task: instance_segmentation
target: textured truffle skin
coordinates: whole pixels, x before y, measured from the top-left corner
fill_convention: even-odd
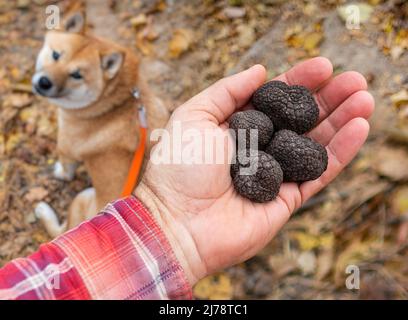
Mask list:
[[[249,161],[254,161],[258,160],[258,167],[255,175],[240,175],[240,167],[248,167],[238,163],[231,165],[231,175],[233,179],[233,183],[236,191],[243,196],[254,202],[262,203],[274,200],[278,195],[283,179],[283,172],[278,162],[270,155],[262,151],[258,151],[255,156],[250,157]]]
[[[258,130],[258,148],[261,149],[265,147],[270,141],[272,137],[274,128],[273,124],[271,120],[268,116],[261,112],[256,110],[250,110],[238,112],[232,115],[229,120],[229,127],[235,131],[236,136],[237,140],[239,138],[238,131],[240,129],[246,130],[246,148],[249,149],[250,147],[251,130]]]
[[[283,82],[279,81],[270,81],[261,86],[254,94],[252,98],[252,105],[258,110],[266,114],[273,122],[276,131],[286,129],[302,134],[312,129],[317,123],[319,115],[319,108],[310,91],[305,87],[296,85],[290,86]]]
[[[283,172],[285,182],[301,182],[318,179],[327,168],[328,162],[328,157],[326,149],[324,147],[307,137],[301,136],[289,130],[282,130],[277,132],[271,142],[266,148],[266,152],[274,157],[279,163]]]

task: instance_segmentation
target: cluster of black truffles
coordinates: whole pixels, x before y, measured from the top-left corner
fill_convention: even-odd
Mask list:
[[[236,162],[231,165],[231,174],[235,188],[238,193],[252,201],[262,203],[270,201],[276,198],[279,192],[282,182],[296,182],[300,183],[316,179],[322,175],[327,168],[328,160],[326,149],[318,143],[309,138],[301,135],[316,127],[319,116],[319,109],[310,91],[302,86],[289,86],[283,82],[277,81],[270,81],[259,88],[252,97],[252,104],[256,110],[251,110],[238,112],[231,116],[229,123],[230,128],[234,130],[237,140]],[[252,173],[248,169],[255,163],[256,171]],[[238,142],[245,138],[246,142],[243,146]],[[254,143],[253,139],[257,139],[258,143]]]

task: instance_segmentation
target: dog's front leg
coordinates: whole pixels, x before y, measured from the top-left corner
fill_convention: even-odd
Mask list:
[[[63,156],[59,156],[59,161],[56,162],[54,166],[54,170],[53,174],[55,178],[60,180],[67,181],[72,181],[74,178],[76,169],[77,169],[79,163],[76,161],[67,158]]]

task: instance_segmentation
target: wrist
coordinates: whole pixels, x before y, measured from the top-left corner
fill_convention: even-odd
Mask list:
[[[167,238],[173,250],[175,255],[184,271],[187,279],[192,287],[195,283],[206,275],[206,269],[195,243],[194,239],[191,233],[183,222],[175,212],[172,212],[161,198],[143,181],[142,181],[135,190],[135,195],[147,208]]]

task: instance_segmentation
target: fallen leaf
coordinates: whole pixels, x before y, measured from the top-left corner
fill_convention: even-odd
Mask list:
[[[147,21],[147,16],[143,13],[142,13],[131,19],[130,20],[131,25],[136,28],[141,26],[147,24],[148,20]]]
[[[397,60],[399,59],[404,52],[405,49],[403,47],[399,46],[393,46],[390,51],[390,56],[391,54],[392,59]]]
[[[188,51],[192,43],[193,37],[193,35],[192,31],[185,29],[178,29],[174,31],[173,36],[169,43],[169,54],[171,58],[179,58],[184,52]]]
[[[243,4],[243,0],[230,0],[228,1],[229,5],[234,6],[242,6]]]
[[[0,155],[4,155],[6,152],[6,143],[4,135],[0,135]],[[3,182],[4,181],[4,177],[3,173],[0,177],[0,182]],[[2,168],[0,165],[0,169]]]
[[[136,34],[136,44],[137,48],[141,51],[143,55],[147,56],[151,56],[152,55],[154,50],[153,46],[151,42],[157,39],[159,35],[158,34],[155,29],[153,24],[153,20],[151,16],[147,19],[146,24],[146,26]]]
[[[304,41],[303,36],[300,35],[304,29],[303,28],[301,24],[294,24],[292,25],[286,29],[285,33],[284,38],[286,42],[289,47],[299,48],[303,45]]]
[[[39,231],[32,233],[32,238],[34,242],[41,244],[51,240],[49,238],[44,232]]]
[[[308,275],[313,274],[316,270],[316,256],[313,251],[305,251],[300,254],[297,260],[298,265],[301,270],[303,275]]]
[[[2,110],[0,112],[0,128],[4,130],[4,129],[8,123],[14,119],[18,114],[18,109],[16,108],[2,108]]]
[[[31,1],[29,0],[18,0],[17,3],[17,7],[20,9],[25,9],[29,7]]]
[[[323,34],[320,32],[313,32],[311,33],[310,33],[305,36],[303,46],[305,50],[310,51],[314,50],[320,44],[323,39]]]
[[[408,214],[408,186],[402,186],[393,193],[391,197],[391,207],[397,216],[399,216],[402,222],[399,226],[397,234],[397,242],[399,246],[405,243],[408,237],[408,220],[407,222]]]
[[[256,38],[256,36],[254,28],[250,26],[242,24],[237,27],[237,31],[239,32],[238,44],[239,42],[240,47],[245,48],[249,47],[250,46],[255,42]]]
[[[20,133],[14,133],[10,135],[9,134],[5,142],[5,148],[4,152],[8,154],[9,153],[15,149],[19,144],[21,141],[23,137],[24,136]]]
[[[34,202],[43,200],[48,194],[48,191],[42,187],[33,187],[35,188],[31,188],[27,194],[25,195],[25,199],[30,202]]]
[[[30,224],[35,223],[37,219],[34,212],[29,212],[29,213],[25,215],[25,223]]]
[[[153,52],[153,47],[151,43],[149,42],[144,33],[143,30],[139,32],[138,33],[136,37],[136,47],[140,50],[143,55],[147,56],[151,56]]]
[[[226,273],[221,273],[216,275],[210,276],[203,279],[196,284],[193,290],[194,296],[199,299],[224,300],[231,299],[233,293],[233,289],[230,277]]]
[[[318,10],[318,6],[315,4],[311,2],[306,4],[305,5],[303,9],[303,11],[306,15],[310,16],[314,15],[317,10]]]
[[[232,19],[236,19],[245,17],[246,13],[246,9],[243,7],[226,7],[223,11],[223,13],[227,18]]]
[[[291,255],[286,255],[274,254],[276,255],[271,255],[268,259],[268,263],[274,273],[274,277],[277,279],[281,278],[294,271],[294,270],[298,269],[298,265],[296,259]]]
[[[289,47],[298,48],[302,48],[307,51],[309,55],[317,53],[317,50],[324,37],[323,34],[322,26],[320,23],[316,23],[311,31],[304,28],[301,24],[295,24],[287,28],[285,32],[284,38],[286,42]]]
[[[347,276],[346,269],[348,265],[357,265],[361,262],[366,261],[375,255],[381,249],[382,243],[374,239],[368,239],[364,242],[360,239],[355,239],[346,249],[341,252],[337,258],[334,274],[335,284],[339,287],[343,287]]]
[[[324,234],[319,236],[312,235],[304,232],[294,232],[292,235],[294,239],[296,239],[299,244],[300,249],[303,251],[308,251],[321,247],[327,248],[331,248],[333,246],[334,240],[334,235],[331,233]]]
[[[393,209],[393,211],[399,215],[405,215],[408,211],[408,186],[404,186],[399,188],[392,194],[391,199],[391,205]]]
[[[38,122],[37,125],[37,131],[38,135],[48,136],[52,136],[56,131],[56,127],[54,123],[47,117],[41,117]]]
[[[402,222],[399,226],[397,233],[397,245],[401,246],[407,242],[408,234],[408,221]]]
[[[404,105],[408,104],[408,90],[404,89],[392,95],[391,96],[390,98],[395,107],[399,108],[403,106]]]
[[[334,263],[334,255],[333,248],[329,248],[331,249],[326,249],[319,253],[317,257],[317,268],[316,272],[315,277],[317,280],[321,280],[325,278],[330,272]]]
[[[319,245],[319,241],[318,237],[302,232],[297,232],[293,234],[293,238],[297,240],[299,246],[302,251],[306,251],[311,250],[318,247]]]
[[[6,96],[3,102],[3,107],[7,108],[8,107],[21,108],[25,107],[29,105],[33,102],[33,98],[32,95],[26,94],[11,94]]]
[[[383,146],[375,149],[377,150],[373,150],[371,154],[374,169],[382,176],[384,176],[394,181],[399,181],[408,180],[408,152],[403,148],[391,147],[387,146]]]

